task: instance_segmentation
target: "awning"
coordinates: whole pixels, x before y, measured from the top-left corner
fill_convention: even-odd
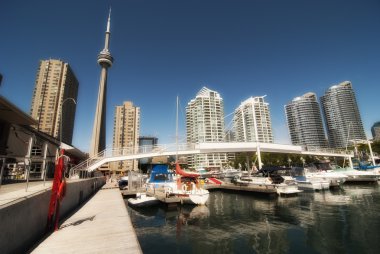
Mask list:
[[[39,123],[33,118],[25,113],[16,106],[10,102],[2,96],[0,96],[0,120],[11,124],[28,125],[36,125]]]

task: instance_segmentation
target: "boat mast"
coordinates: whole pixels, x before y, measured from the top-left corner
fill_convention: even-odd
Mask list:
[[[176,107],[176,155],[175,160],[177,164],[178,161],[178,112],[179,98],[177,94]]]

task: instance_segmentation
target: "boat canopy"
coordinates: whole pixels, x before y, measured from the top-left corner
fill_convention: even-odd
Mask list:
[[[149,182],[151,183],[155,183],[172,182],[173,180],[173,173],[168,169],[168,165],[162,164],[156,164],[158,165],[154,165],[150,176]]]

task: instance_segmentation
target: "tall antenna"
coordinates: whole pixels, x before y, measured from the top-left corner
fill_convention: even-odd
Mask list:
[[[176,107],[176,157],[175,159],[177,163],[178,161],[178,112],[179,102],[179,98],[177,94]]]

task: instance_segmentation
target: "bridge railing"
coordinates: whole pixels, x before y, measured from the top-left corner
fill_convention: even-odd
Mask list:
[[[92,166],[97,163],[106,158],[113,157],[118,157],[132,155],[153,153],[159,155],[165,152],[187,151],[195,148],[193,144],[182,143],[184,144],[173,144],[153,145],[155,146],[150,145],[135,147],[111,148],[107,148],[99,153],[94,157],[89,158],[82,162],[71,168],[70,173],[70,177],[74,177],[79,175],[83,175],[79,171],[85,171]]]
[[[323,148],[312,146],[303,146],[302,149],[303,152],[321,153],[334,154],[349,155],[353,155],[353,151],[351,151],[343,149],[337,149],[327,148]]]
[[[159,156],[165,152],[169,153],[174,154],[178,151],[189,151],[195,149],[195,144],[189,143],[174,144],[150,145],[134,147],[112,148],[108,148],[102,151],[95,156],[84,161],[72,168],[71,167],[70,176],[77,175],[83,175],[80,171],[88,171],[90,167],[92,171],[96,168],[93,168],[101,165],[94,165],[107,158],[115,157],[119,157],[131,155],[137,155],[152,154],[148,156]],[[338,150],[336,149],[324,148],[308,146],[309,147],[302,147],[302,152],[309,152],[315,154],[339,154],[343,155],[352,156],[353,152],[351,151],[345,151],[344,149]]]

